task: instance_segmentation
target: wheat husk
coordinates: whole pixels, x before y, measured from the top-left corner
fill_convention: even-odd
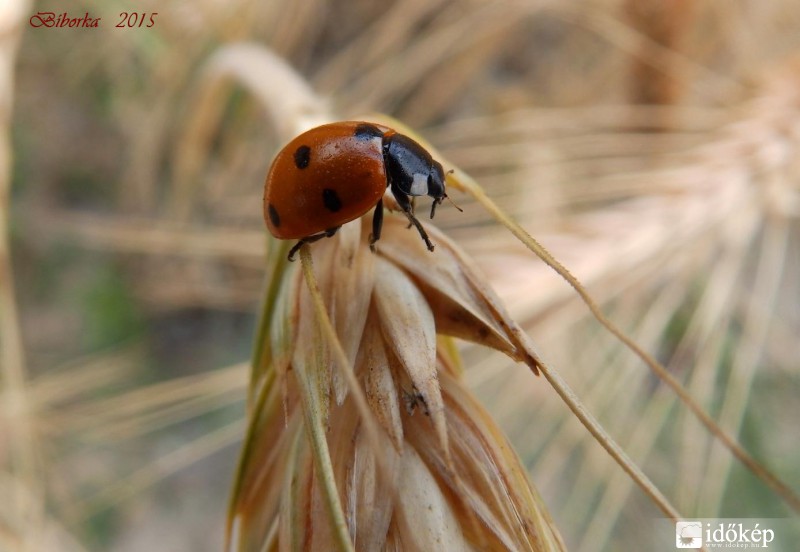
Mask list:
[[[500,304],[465,257],[442,233],[431,230],[437,249],[431,255],[402,217],[389,215],[375,255],[367,244],[369,217],[345,226],[339,236],[316,243],[311,249],[317,288],[357,387],[335,382],[347,380],[335,358],[337,345],[326,342],[299,267],[280,261],[292,283],[285,288],[272,322],[272,334],[295,336],[270,349],[273,359],[256,359],[269,365],[255,385],[259,390],[251,409],[248,435],[230,511],[228,551],[265,550],[563,550],[559,533],[515,453],[495,423],[462,383],[460,362],[445,333],[487,344],[517,359],[516,338],[505,330],[513,324],[490,306]],[[356,397],[364,396],[369,409],[363,416]]]

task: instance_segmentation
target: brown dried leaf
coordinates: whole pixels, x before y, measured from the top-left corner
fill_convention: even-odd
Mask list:
[[[246,441],[248,454],[244,458],[240,470],[240,480],[236,492],[237,497],[232,515],[233,533],[237,536],[232,542],[230,550],[248,550],[247,543],[255,543],[264,542],[275,526],[282,497],[282,486],[275,481],[281,481],[293,450],[292,439],[297,433],[302,431],[297,410],[291,410],[296,414],[286,421],[282,414],[281,403],[281,393],[273,377],[263,391],[266,395],[260,403],[258,422],[250,428]]]
[[[377,320],[377,315],[371,314],[364,330],[359,361],[359,373],[364,374],[364,381],[366,398],[379,423],[387,432],[395,448],[398,452],[402,450],[403,433],[398,390],[393,377],[384,345],[383,338]]]
[[[298,287],[300,281],[297,274],[293,276],[284,277],[276,301],[269,326],[269,334],[271,350],[271,369],[275,370],[285,403],[288,399],[288,392],[287,388],[288,382],[287,376],[294,350],[295,340],[298,333],[299,302]],[[263,384],[263,377],[259,383]],[[260,391],[256,390],[256,394]]]
[[[444,395],[450,439],[452,462],[459,467],[457,481],[446,465],[447,460],[438,448],[434,438],[417,420],[407,419],[406,439],[418,452],[442,486],[450,490],[449,496],[459,504],[459,510],[471,511],[477,517],[480,534],[474,534],[475,526],[462,525],[470,542],[483,542],[491,550],[523,550],[532,551],[565,549],[540,499],[527,480],[524,469],[510,445],[487,413],[449,374],[441,370],[440,379]]]
[[[438,482],[413,447],[407,446],[403,453],[399,487],[403,491],[398,494],[397,528],[402,544],[402,550],[425,552],[436,550],[461,551],[469,551],[473,548],[465,541],[463,529],[453,509],[443,494]]]
[[[436,338],[434,318],[429,305],[413,282],[399,269],[387,261],[379,258],[376,262],[376,278],[373,296],[385,340],[407,373],[433,422],[441,447],[447,451],[447,433],[443,409],[443,404],[437,376],[436,361]]]
[[[450,240],[431,226],[425,227],[436,245],[434,254],[429,253],[416,232],[409,231],[403,220],[393,216],[384,223],[384,239],[381,243],[380,253],[411,274],[430,305],[435,317],[437,332],[471,341],[497,349],[518,360],[521,355],[501,320],[508,315],[498,307],[499,301],[491,290],[482,284],[473,266]]]
[[[347,503],[348,511],[348,519],[356,550],[366,552],[383,549],[393,514],[402,457],[388,443],[379,451],[374,451],[362,432],[358,432],[355,443],[355,453],[352,463],[351,475],[348,481]],[[391,469],[391,475],[385,476],[379,466],[375,454],[382,454],[384,463]]]
[[[323,425],[327,426],[330,407],[331,381],[331,368],[330,351],[326,342],[322,337],[316,318],[313,302],[307,289],[304,285],[299,291],[299,318],[297,342],[304,345],[294,347],[292,365],[295,371],[304,373],[309,378],[313,397],[312,407],[322,417]]]
[[[360,223],[345,224],[340,230],[332,265],[332,299],[330,307],[331,320],[351,366],[355,365],[356,358],[367,318],[372,290],[374,283],[374,256],[363,243]],[[346,382],[337,369],[333,371],[333,382],[334,396],[338,405],[342,404],[348,392]]]
[[[293,432],[294,441],[291,445],[291,454],[286,459],[281,500],[281,510],[279,518],[279,540],[280,550],[307,550],[307,529],[310,523],[311,511],[311,492],[309,492],[312,486],[318,487],[314,481],[314,473],[311,454],[303,431]],[[259,541],[249,541],[255,543]]]

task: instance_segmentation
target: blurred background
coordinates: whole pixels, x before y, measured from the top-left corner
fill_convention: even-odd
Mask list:
[[[3,388],[0,397],[0,497],[0,550],[17,550],[34,541],[48,550],[220,550],[229,488],[243,431],[249,354],[264,281],[263,259],[268,245],[260,213],[263,179],[274,154],[296,129],[318,118],[348,119],[383,112],[414,128],[452,164],[464,169],[585,283],[612,319],[658,357],[745,448],[797,489],[800,478],[800,345],[800,232],[800,5],[795,1],[608,0],[552,2],[532,0],[301,0],[41,1],[7,0],[0,9],[2,174],[4,220],[0,289]],[[435,219],[478,263],[549,362],[563,373],[594,413],[686,517],[783,517],[797,515],[717,444],[640,362],[597,325],[569,288],[465,195],[452,194],[465,212],[442,206]],[[572,550],[654,549],[653,527],[660,512],[636,489],[568,412],[543,379],[493,353],[464,345],[468,383],[509,434]],[[40,11],[102,18],[98,28],[33,28],[28,18]]]

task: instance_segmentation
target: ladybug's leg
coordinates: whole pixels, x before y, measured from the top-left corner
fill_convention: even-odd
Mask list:
[[[413,216],[415,213],[415,203],[416,197],[411,195],[410,200],[410,209],[408,212]],[[411,228],[413,224],[410,221],[408,227],[406,228]]]
[[[441,204],[446,196],[443,195],[442,197],[435,197],[432,203],[430,215],[430,218],[433,219],[437,205]]]
[[[416,218],[413,213],[413,208],[409,196],[403,192],[396,186],[392,183],[391,188],[392,192],[399,205],[408,219],[411,225],[415,226],[426,245],[429,251],[433,251],[434,247],[427,234],[421,224]]]
[[[290,262],[294,262],[294,256],[304,244],[315,242],[326,237],[332,237],[339,230],[341,226],[338,226],[333,228],[328,229],[323,232],[300,239],[290,250],[287,258]]]
[[[369,243],[371,251],[375,252],[376,250],[375,244],[380,238],[382,229],[384,209],[383,208],[383,202],[380,198],[375,208],[372,221],[372,232],[369,237]]]

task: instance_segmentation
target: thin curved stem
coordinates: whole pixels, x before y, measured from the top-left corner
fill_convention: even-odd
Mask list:
[[[491,200],[474,180],[460,170],[451,177],[453,187],[463,190],[471,195],[493,216],[538,257],[565,279],[580,297],[600,324],[640,358],[679,398],[703,425],[746,467],[783,499],[794,510],[800,513],[800,497],[787,485],[744,450],[731,436],[724,432],[703,408],[688,393],[679,381],[661,364],[605,316],[603,312],[577,278],[573,275],[538,242]],[[548,381],[554,382],[548,376]]]

